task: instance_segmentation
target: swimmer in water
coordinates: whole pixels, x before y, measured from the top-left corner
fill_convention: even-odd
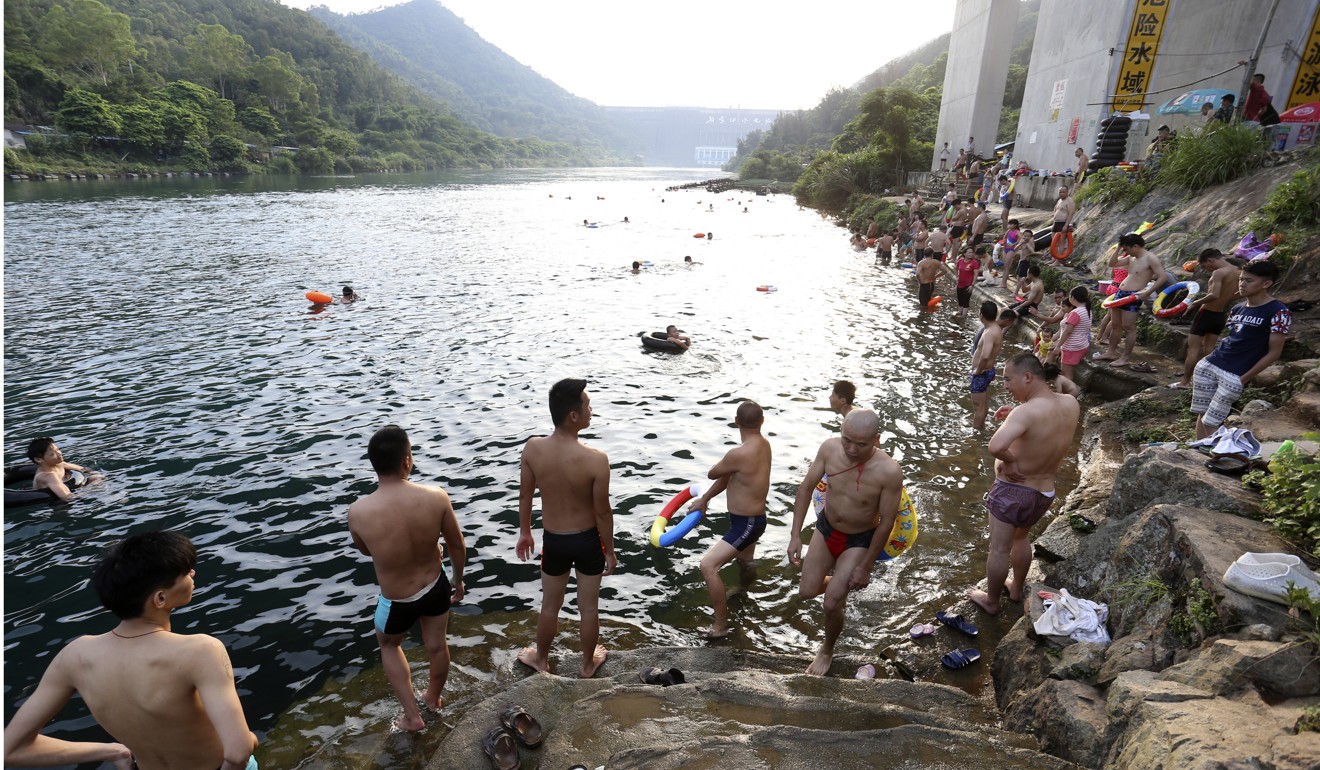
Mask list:
[[[86,467],[64,461],[63,455],[51,437],[39,437],[32,440],[27,449],[27,454],[30,460],[38,466],[33,479],[33,489],[48,491],[62,501],[69,501],[74,495],[64,481],[69,471],[76,471],[88,474],[88,482],[102,481],[100,474],[91,474]]]
[[[353,288],[349,286],[342,287],[341,303],[346,304],[354,302],[361,298],[356,293]]]

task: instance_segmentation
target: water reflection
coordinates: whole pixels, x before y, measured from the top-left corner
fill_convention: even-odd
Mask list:
[[[102,468],[111,480],[72,506],[16,508],[5,512],[5,718],[66,641],[112,625],[84,585],[98,550],[130,531],[162,526],[184,530],[200,548],[196,600],[176,616],[176,629],[215,634],[230,648],[249,720],[261,732],[304,696],[352,701],[352,674],[378,665],[369,619],[375,592],[372,568],[350,546],[343,517],[348,503],[373,488],[365,441],[382,423],[402,423],[416,442],[417,478],[449,489],[469,543],[468,597],[453,624],[456,670],[451,689],[488,676],[530,637],[539,591],[537,567],[516,559],[518,453],[525,439],[551,429],[545,403],[549,385],[563,376],[587,376],[599,401],[589,442],[611,456],[620,571],[602,589],[603,640],[609,645],[696,644],[708,616],[697,561],[714,531],[723,532],[722,507],[678,548],[654,550],[646,539],[653,514],[680,486],[698,478],[737,438],[730,426],[737,399],[754,398],[766,408],[765,431],[775,450],[770,519],[755,576],[730,600],[735,646],[806,655],[819,639],[820,604],[796,599],[796,572],[783,560],[796,485],[835,421],[824,403],[832,380],[848,377],[882,418],[884,447],[902,464],[922,519],[918,546],[885,568],[853,604],[839,651],[869,650],[902,639],[916,614],[932,615],[981,575],[984,537],[985,438],[969,431],[965,377],[968,328],[951,313],[918,311],[907,271],[875,269],[869,254],[852,253],[840,231],[787,199],[665,192],[665,185],[701,177],[701,172],[590,170],[314,180],[229,180],[5,186],[5,449],[12,463],[32,435],[53,434],[73,461]],[[648,353],[636,337],[673,321],[695,335],[695,348],[681,356]],[[350,284],[365,298],[351,306],[308,307],[304,291],[335,292]],[[66,735],[99,735],[76,705],[55,726]],[[639,276],[627,270],[632,260],[653,260]],[[584,229],[584,217],[610,226]]]

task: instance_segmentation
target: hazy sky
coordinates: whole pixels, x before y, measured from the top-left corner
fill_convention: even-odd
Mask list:
[[[663,0],[647,3],[587,0],[443,0],[443,4],[486,40],[574,94],[606,106],[683,106],[794,109],[812,107],[832,86],[848,86],[898,56],[951,29],[955,0],[811,0],[784,4],[726,0]],[[322,4],[339,13],[358,13],[401,3],[389,0],[280,0],[287,5],[303,8]]]

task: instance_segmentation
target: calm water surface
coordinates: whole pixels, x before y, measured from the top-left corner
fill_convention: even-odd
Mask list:
[[[905,639],[910,624],[953,602],[983,571],[988,455],[969,425],[965,378],[972,321],[916,310],[908,271],[882,270],[848,248],[844,232],[787,198],[663,190],[710,172],[611,169],[306,180],[186,180],[6,185],[4,216],[4,445],[6,462],[17,462],[32,435],[52,434],[72,461],[102,469],[110,480],[66,506],[39,505],[5,510],[4,696],[6,721],[63,644],[114,625],[85,583],[99,549],[130,532],[165,527],[189,534],[200,550],[195,602],[175,615],[175,630],[214,634],[229,646],[248,720],[283,766],[319,764],[317,746],[381,733],[394,711],[380,675],[370,619],[376,591],[370,563],[351,547],[343,517],[349,502],[375,488],[364,446],[374,429],[394,421],[412,434],[418,479],[450,490],[468,545],[467,596],[450,625],[456,667],[449,688],[459,696],[510,670],[517,647],[530,641],[539,599],[539,569],[516,559],[518,456],[525,439],[551,430],[545,393],[562,376],[588,377],[596,416],[586,441],[610,454],[619,568],[602,589],[603,642],[614,647],[698,643],[709,613],[697,563],[709,541],[723,532],[722,506],[678,547],[656,551],[647,542],[651,518],[683,484],[696,480],[738,439],[731,415],[742,397],[761,402],[775,454],[770,519],[755,578],[732,602],[735,646],[808,657],[820,639],[820,604],[795,599],[797,573],[783,558],[795,489],[820,442],[839,425],[825,401],[832,380],[849,377],[883,420],[882,446],[901,462],[921,518],[918,546],[884,568],[853,603],[839,652],[863,654]],[[682,357],[644,352],[635,336],[671,322],[693,334],[697,344]],[[97,739],[102,734],[77,702],[51,726],[56,735]],[[317,311],[302,298],[308,289],[335,293],[350,283],[366,300]],[[374,747],[377,762],[417,765],[424,750]],[[627,269],[633,259],[655,263],[638,276]],[[560,645],[575,640],[576,624],[564,623]],[[944,680],[976,690],[983,679]],[[1076,470],[1067,469],[1060,492],[1070,489]]]

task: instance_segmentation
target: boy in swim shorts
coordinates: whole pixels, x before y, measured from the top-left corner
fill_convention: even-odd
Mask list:
[[[377,490],[353,503],[348,510],[348,525],[354,546],[372,558],[380,589],[373,621],[387,679],[403,707],[403,714],[393,723],[400,731],[417,732],[425,727],[412,684],[410,668],[401,646],[409,630],[420,620],[423,638],[430,661],[429,684],[421,700],[433,713],[442,709],[441,692],[446,682],[450,663],[447,634],[450,605],[463,599],[466,546],[448,495],[442,488],[415,484],[407,479],[414,466],[407,432],[395,424],[377,430],[368,443],[368,457],[378,477]],[[452,587],[444,571],[442,537],[449,552],[454,574]]]
[[[730,525],[724,537],[710,548],[701,561],[700,568],[711,596],[714,622],[706,634],[711,637],[722,637],[728,634],[727,594],[719,574],[720,568],[736,558],[743,568],[750,566],[755,554],[755,547],[766,526],[766,510],[772,454],[769,442],[762,434],[763,409],[751,400],[739,404],[734,421],[740,432],[740,445],[730,450],[709,471],[708,478],[715,481],[704,494],[691,503],[688,511],[707,511],[711,500],[721,492],[727,490]]]
[[[970,374],[970,390],[973,415],[973,427],[977,430],[983,429],[988,410],[989,386],[995,375],[995,365],[1003,340],[1003,327],[998,323],[999,309],[994,302],[984,302],[981,308],[980,315],[982,327],[974,344]],[[1016,315],[1012,313],[1012,318],[1016,322]]]

